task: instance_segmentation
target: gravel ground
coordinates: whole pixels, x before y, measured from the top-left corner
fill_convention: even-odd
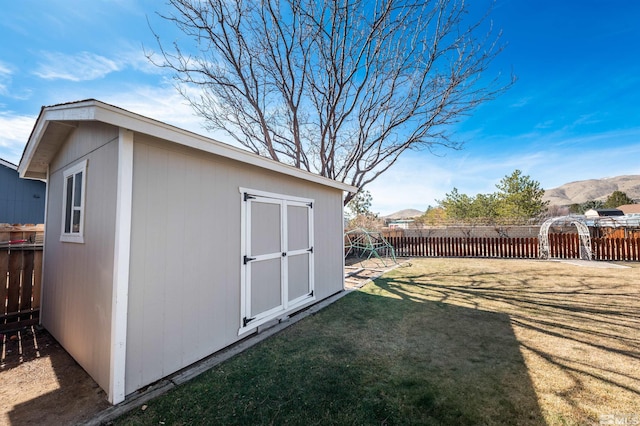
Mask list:
[[[1,356],[0,361],[0,424],[13,426],[38,424],[57,425],[70,425],[85,421],[108,406],[106,395],[91,378],[71,357],[47,331],[36,325],[0,335]]]

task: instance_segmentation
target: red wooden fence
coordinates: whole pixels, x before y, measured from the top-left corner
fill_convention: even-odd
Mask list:
[[[38,323],[39,315],[41,286],[43,226],[16,226],[0,225],[0,333]]]
[[[395,250],[396,256],[403,257],[463,257],[535,259],[539,257],[538,238],[458,237],[416,237],[395,236],[386,238]],[[593,260],[640,261],[640,238],[596,238],[591,240]],[[580,259],[580,242],[578,234],[549,234],[550,253],[552,258],[569,259]]]

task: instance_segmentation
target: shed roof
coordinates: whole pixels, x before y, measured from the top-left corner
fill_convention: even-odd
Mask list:
[[[349,192],[356,192],[357,188],[350,185],[317,175],[246,151],[218,141],[126,110],[94,99],[85,100],[42,107],[24,151],[18,169],[21,177],[37,179],[46,179],[47,166],[68,136],[80,121],[98,121],[156,137],[199,150],[301,179]]]

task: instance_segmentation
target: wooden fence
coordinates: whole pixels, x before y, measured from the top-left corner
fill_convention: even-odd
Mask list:
[[[460,237],[418,237],[390,236],[386,238],[394,248],[397,257],[463,257],[535,259],[539,257],[539,251],[538,238]],[[594,238],[591,240],[593,260],[640,261],[640,238]],[[549,240],[551,257],[563,259],[580,259],[580,243],[578,234],[549,234]]]
[[[37,324],[39,319],[40,298],[41,290],[43,231],[43,225],[27,226],[4,225],[0,224],[0,333],[21,328],[28,325]]]

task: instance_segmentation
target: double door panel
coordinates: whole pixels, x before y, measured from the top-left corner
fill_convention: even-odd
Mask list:
[[[245,293],[245,326],[249,325],[254,326],[292,308],[313,296],[313,264],[312,203],[282,199],[256,196],[248,200],[247,211],[246,248],[248,253],[245,263],[246,288]]]

